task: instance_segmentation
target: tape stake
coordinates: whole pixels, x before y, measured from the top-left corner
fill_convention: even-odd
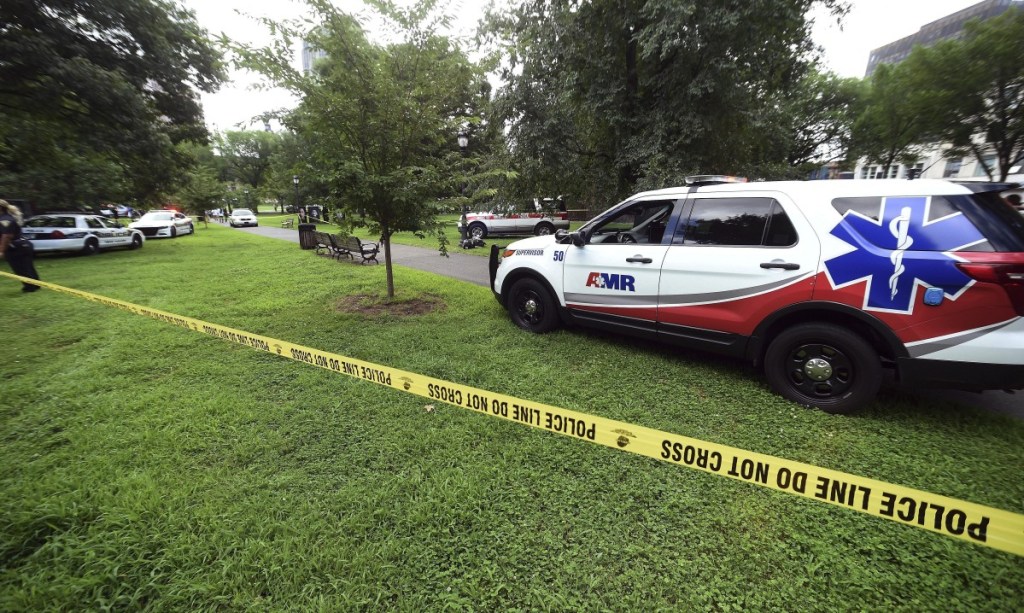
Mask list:
[[[46,282],[27,279],[0,270],[0,275],[150,318],[219,339],[362,380],[507,421],[673,464],[848,509],[1024,557],[1024,515],[821,467],[692,438],[531,401],[328,352]]]

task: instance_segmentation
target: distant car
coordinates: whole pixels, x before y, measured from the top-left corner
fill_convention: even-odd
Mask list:
[[[58,251],[79,252],[88,255],[96,254],[102,249],[121,247],[136,249],[143,246],[145,238],[141,231],[121,226],[99,215],[68,213],[55,213],[34,216],[25,221],[22,234],[31,241],[36,252],[54,252]]]
[[[100,210],[101,214],[108,217],[129,218],[138,218],[139,214],[130,206],[121,204],[122,205],[104,205]]]
[[[228,221],[231,227],[248,226],[258,226],[258,221],[256,216],[251,210],[245,209],[235,209],[231,214]]]
[[[129,228],[136,229],[142,232],[147,237],[168,237],[173,238],[180,234],[194,234],[194,227],[191,218],[177,211],[171,210],[151,210],[146,213],[138,220],[129,224]]]
[[[466,224],[468,237],[484,239],[489,235],[501,235],[522,234],[545,235],[553,234],[560,229],[569,230],[568,212],[549,212],[541,210],[526,212],[503,212],[497,210],[489,212],[466,213]]]

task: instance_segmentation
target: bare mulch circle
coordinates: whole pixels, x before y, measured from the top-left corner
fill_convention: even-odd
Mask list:
[[[367,316],[389,315],[399,317],[415,316],[446,309],[446,305],[440,297],[428,294],[405,300],[397,300],[388,302],[386,298],[378,295],[355,295],[346,297],[337,301],[334,309],[339,312],[361,314]]]

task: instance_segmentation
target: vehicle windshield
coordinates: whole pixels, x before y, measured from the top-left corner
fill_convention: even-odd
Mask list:
[[[140,221],[170,221],[173,219],[173,215],[170,213],[148,213],[143,215]]]
[[[41,227],[76,228],[76,218],[69,216],[39,216],[27,219],[24,226],[37,228]]]
[[[251,216],[252,214],[251,210],[245,209],[235,209],[233,213],[231,214],[234,216]]]

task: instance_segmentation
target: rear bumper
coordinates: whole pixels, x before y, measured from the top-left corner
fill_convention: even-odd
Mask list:
[[[971,391],[994,390],[1011,390],[1024,389],[1024,364],[999,364],[947,361],[905,357],[897,359],[898,371],[901,382],[915,386],[966,390]]]

